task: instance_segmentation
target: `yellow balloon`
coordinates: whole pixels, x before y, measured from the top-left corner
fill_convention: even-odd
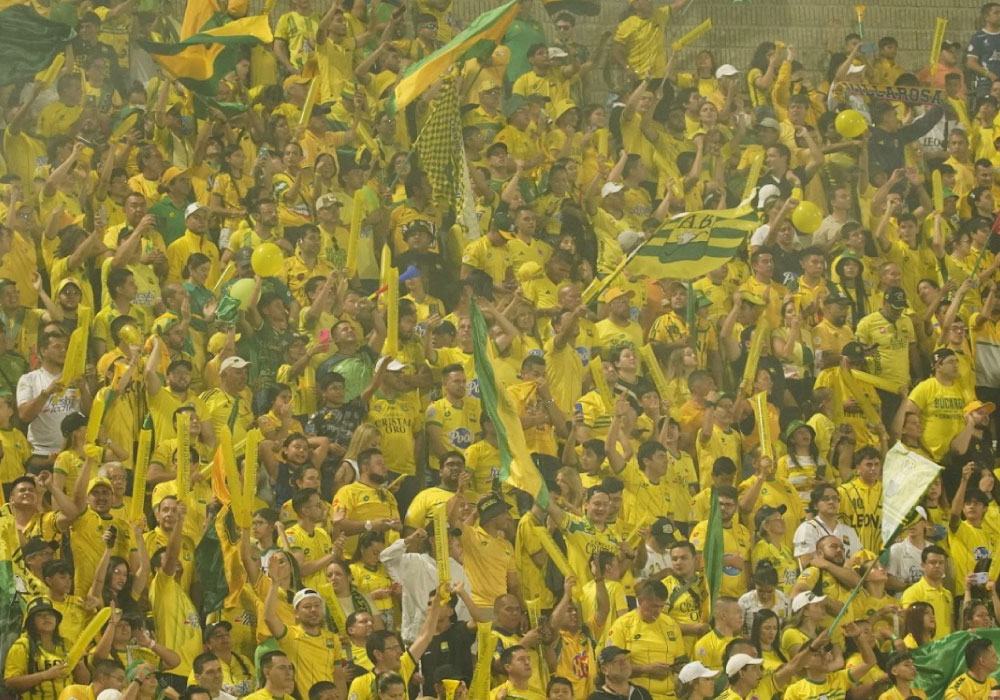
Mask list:
[[[242,311],[247,308],[249,301],[254,289],[255,283],[253,279],[243,278],[234,282],[227,292],[229,296],[239,301],[239,307]]]
[[[816,205],[809,201],[801,201],[792,213],[792,222],[796,229],[803,233],[811,234],[817,230],[821,224],[823,219],[823,215],[820,209]]]
[[[282,270],[284,265],[284,257],[280,248],[275,243],[265,242],[257,246],[252,253],[251,261],[252,267],[255,273],[263,277],[277,276]]]
[[[835,130],[843,137],[849,139],[857,138],[867,131],[868,125],[863,115],[858,111],[851,109],[847,109],[838,113],[835,119]]]

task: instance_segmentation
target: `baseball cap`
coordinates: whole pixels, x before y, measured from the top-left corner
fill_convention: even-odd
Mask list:
[[[705,294],[699,290],[695,290],[695,302],[696,308],[704,308],[712,305],[713,303],[711,299]]]
[[[505,117],[509,118],[511,116],[520,109],[528,105],[529,101],[522,95],[515,94],[506,100],[502,110]]]
[[[611,645],[605,647],[600,651],[598,659],[600,664],[605,664],[612,661],[621,655],[628,655],[630,651],[618,646]]]
[[[343,204],[335,195],[329,193],[322,195],[316,200],[315,207],[317,211],[321,209],[333,206],[339,206]]]
[[[602,295],[601,299],[604,303],[609,304],[620,298],[624,297],[629,299],[633,296],[634,292],[630,290],[623,290],[617,287],[609,287]]]
[[[196,213],[201,210],[207,210],[207,207],[197,202],[192,202],[194,203],[189,204],[185,210],[185,219]]]
[[[282,84],[283,89],[286,90],[291,86],[295,84],[304,84],[310,82],[311,78],[298,74],[292,74],[285,78]]]
[[[208,352],[214,355],[219,353],[225,344],[227,334],[220,331],[213,334],[208,340],[207,347]],[[233,340],[238,342],[241,338],[241,334],[236,333]]]
[[[808,605],[821,602],[825,600],[827,596],[817,595],[810,591],[804,591],[795,596],[792,602],[792,612],[794,613],[799,611]]]
[[[248,247],[241,247],[234,254],[233,258],[236,265],[248,265],[252,263],[253,248]]]
[[[71,285],[76,286],[78,290],[82,291],[82,287],[78,279],[74,277],[65,277],[59,284],[57,288],[57,294],[61,293],[65,288]]]
[[[490,494],[481,499],[478,503],[477,507],[479,518],[481,524],[499,516],[509,513],[509,506],[503,499],[494,494]]]
[[[755,529],[759,531],[762,527],[767,518],[777,513],[783,515],[787,512],[787,505],[782,504],[777,507],[766,505],[759,509],[754,518]]]
[[[43,539],[40,537],[32,537],[25,542],[21,549],[22,558],[26,558],[35,554],[48,550],[54,551],[58,548],[55,542]]]
[[[758,121],[757,126],[760,127],[769,128],[779,130],[780,128],[780,124],[775,118],[771,117],[764,117]]]
[[[78,411],[69,414],[62,419],[60,427],[63,437],[67,437],[76,430],[87,425],[88,417]]]
[[[827,295],[823,300],[823,304],[851,305],[852,301],[846,296],[838,292],[834,292]]]
[[[601,196],[604,197],[622,191],[624,188],[624,184],[617,182],[607,182],[602,186],[601,191]]]
[[[707,668],[700,661],[694,661],[683,666],[678,674],[678,680],[684,683],[690,683],[698,679],[705,678],[713,678],[718,675],[719,671],[715,671]]]
[[[951,348],[937,348],[932,355],[932,365],[936,365],[949,357],[954,356],[956,354]]]
[[[293,599],[293,608],[297,608],[300,603],[308,599],[313,598],[322,601],[323,600],[319,593],[315,590],[310,588],[303,588],[296,592]]]
[[[626,229],[619,234],[617,239],[622,251],[627,253],[632,251],[643,239],[643,235],[641,232],[630,229]]]
[[[383,364],[388,363],[385,369],[388,371],[401,371],[407,367],[407,364],[386,356],[382,356],[378,361],[375,368],[376,373],[381,368]]]
[[[550,59],[559,58],[564,58],[568,57],[568,53],[563,49],[559,47],[554,46],[550,46],[548,49],[548,56]]]
[[[804,428],[810,431],[814,438],[815,436],[815,430],[810,426],[801,420],[794,420],[789,423],[784,432],[783,437],[783,441],[787,443],[797,430]]]
[[[203,629],[203,641],[208,641],[218,629],[223,629],[227,631],[232,631],[232,623],[222,620],[217,622],[209,624]]]
[[[861,73],[865,70],[866,66],[864,65],[852,64],[847,71],[848,75],[852,75]]]
[[[480,83],[478,91],[480,93],[492,91],[501,89],[501,84],[492,78],[484,78]]]
[[[186,359],[180,358],[170,362],[167,368],[167,372],[168,374],[177,369],[182,367],[186,367],[190,370],[194,369],[193,368],[192,362]]]
[[[240,369],[248,366],[252,363],[242,358],[237,356],[232,356],[227,358],[221,363],[220,372],[223,372],[231,368]]]
[[[905,309],[907,306],[907,301],[905,291],[900,287],[894,286],[888,288],[885,295],[885,299],[893,309]]]
[[[992,414],[996,409],[996,405],[992,402],[984,402],[977,399],[967,403],[963,410],[963,414],[967,415],[972,412],[981,409],[985,409],[988,414]]]
[[[160,179],[161,184],[167,185],[174,179],[179,176],[186,174],[187,170],[181,168],[176,166],[171,166],[164,171]]]
[[[553,118],[557,120],[567,112],[578,107],[574,101],[567,99],[563,99],[556,102],[551,112]]]
[[[733,76],[739,74],[739,70],[730,64],[723,64],[718,67],[715,73],[715,78],[718,79],[725,77]]]
[[[840,353],[851,360],[860,361],[864,360],[865,356],[865,348],[860,342],[852,341],[844,345]]]
[[[87,492],[89,494],[96,488],[100,486],[104,486],[112,490],[113,490],[112,482],[107,477],[99,476],[91,479],[88,485]]]
[[[745,301],[754,305],[761,306],[765,305],[764,299],[759,295],[747,290],[742,290],[740,294],[740,298]]]
[[[16,286],[16,281],[8,278],[0,278],[0,290],[8,286],[12,285]]]
[[[731,677],[735,675],[748,665],[759,665],[763,664],[763,659],[754,657],[747,654],[740,653],[732,656],[726,664],[725,670],[727,676]]]
[[[672,521],[666,517],[658,517],[653,523],[649,531],[657,541],[673,541],[675,537],[675,530]]]
[[[757,208],[762,210],[769,200],[776,197],[780,197],[780,190],[776,185],[768,184],[763,186],[758,190],[757,201]]]

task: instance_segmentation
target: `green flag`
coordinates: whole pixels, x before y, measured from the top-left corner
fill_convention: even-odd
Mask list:
[[[13,563],[8,557],[0,563],[0,661],[4,661],[9,650],[14,641],[19,637],[22,631],[24,602],[20,594],[16,590]],[[3,669],[3,664],[0,662],[0,673]]]
[[[199,608],[203,616],[221,609],[223,602],[229,593],[229,587],[225,573],[222,548],[216,528],[215,515],[209,523],[201,540],[195,548],[194,561],[200,583],[201,599]]]
[[[46,19],[37,13],[30,5],[14,4],[0,10],[0,86],[31,81],[37,73],[48,67],[56,56],[63,51],[64,47],[75,35],[75,31],[65,24]],[[0,7],[6,4],[0,1]]]
[[[486,322],[476,303],[472,301],[470,311],[472,326],[474,362],[483,408],[496,428],[500,455],[500,481],[527,492],[542,509],[547,507],[549,498],[546,486],[532,458],[526,443],[519,414],[505,388],[496,382],[492,366],[496,361],[491,352],[491,341],[488,335]]]
[[[711,600],[713,607],[716,600],[719,596],[723,572],[724,542],[722,521],[717,492],[713,489],[711,499],[711,507],[709,516],[704,549],[705,569]]]
[[[974,633],[966,630],[955,632],[941,639],[930,642],[912,650],[912,654],[916,663],[918,675],[914,685],[926,692],[929,700],[941,700],[948,685],[959,675],[965,672],[964,650],[968,642],[977,637],[989,639],[1000,653],[1000,628],[977,629]],[[1000,675],[1000,669],[991,676],[996,681]]]

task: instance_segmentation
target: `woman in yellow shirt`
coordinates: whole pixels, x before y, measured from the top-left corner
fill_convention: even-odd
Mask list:
[[[222,170],[215,179],[211,194],[210,208],[214,213],[223,217],[223,229],[227,229],[231,232],[236,230],[246,215],[245,198],[254,183],[252,175],[245,170],[246,154],[240,145],[230,145],[224,150]]]
[[[12,645],[7,655],[4,672],[4,684],[7,689],[20,695],[23,700],[57,700],[63,689],[73,681],[81,684],[90,678],[82,659],[73,669],[66,669],[64,661],[69,647],[59,634],[59,626],[62,616],[54,607],[48,598],[36,598],[28,606],[22,634]]]
[[[750,635],[750,639],[758,648],[764,661],[763,666],[765,674],[772,673],[788,661],[777,644],[780,625],[780,619],[775,611],[765,608],[756,612],[754,617]]]

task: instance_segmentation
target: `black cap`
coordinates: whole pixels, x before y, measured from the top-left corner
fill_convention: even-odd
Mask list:
[[[67,437],[72,434],[75,430],[86,426],[88,421],[87,416],[77,411],[69,414],[63,419],[60,426],[63,437]]]
[[[186,367],[190,370],[193,370],[193,365],[189,360],[181,358],[171,361],[167,369],[168,374],[174,370],[182,367]]]
[[[658,517],[650,527],[650,533],[659,541],[673,541],[675,538],[675,529],[671,519],[664,517]]]
[[[51,612],[56,616],[58,621],[62,621],[62,615],[59,611],[55,609],[50,599],[45,597],[37,597],[29,602],[26,608],[25,617],[25,624],[36,614],[43,612]]]
[[[494,494],[489,494],[481,499],[478,503],[477,507],[481,524],[501,515],[509,513],[509,506],[502,498]]]
[[[765,505],[760,508],[754,518],[755,528],[759,531],[762,527],[765,520],[772,515],[776,513],[783,515],[787,512],[787,505],[782,504],[776,507]]]
[[[231,632],[232,628],[232,624],[227,621],[224,620],[206,625],[203,631],[203,641],[207,642],[218,629],[224,629],[227,631]]]
[[[8,286],[12,285],[16,286],[16,282],[9,278],[0,278],[0,290]]]
[[[936,365],[949,357],[957,355],[952,349],[943,347],[935,350],[932,355],[932,364]]]
[[[237,265],[243,265],[250,264],[252,259],[253,249],[249,247],[241,247],[234,253],[234,260]]]
[[[907,306],[907,301],[905,291],[900,287],[894,286],[887,289],[885,296],[885,300],[891,308],[899,310],[905,309]]]
[[[865,348],[860,342],[854,341],[846,343],[842,349],[841,354],[845,356],[850,360],[859,361],[863,361],[865,357]]]
[[[21,549],[22,559],[47,550],[54,551],[58,548],[54,542],[37,537],[32,537],[25,542]]]
[[[605,664],[610,662],[621,655],[628,655],[629,651],[623,648],[612,645],[604,647],[600,652],[598,659],[600,664]]]
[[[832,292],[825,297],[822,304],[828,304],[851,305],[852,301],[846,296],[838,292]]]

